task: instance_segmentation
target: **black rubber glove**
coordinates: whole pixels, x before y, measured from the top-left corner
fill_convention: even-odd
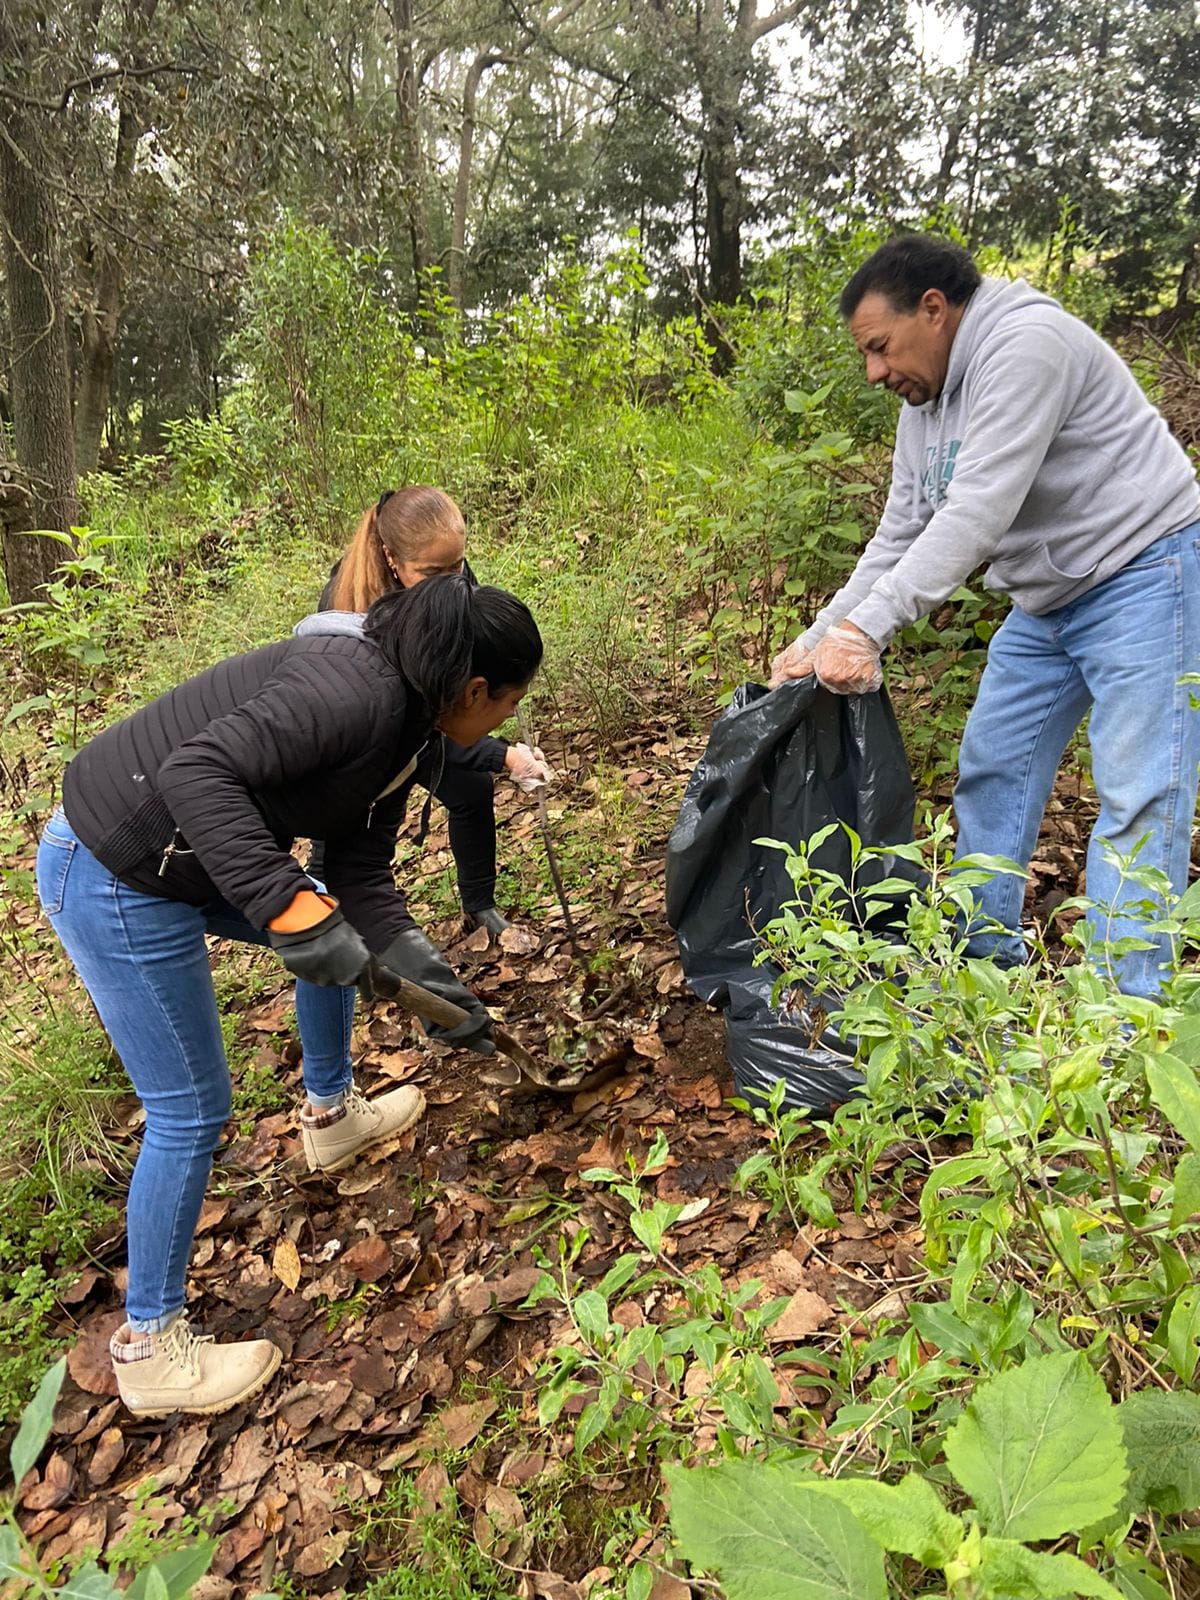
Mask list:
[[[268,929],[268,939],[289,971],[296,977],[320,986],[353,986],[358,982],[371,957],[364,940],[337,908],[325,919],[309,928],[293,933],[283,933]]]
[[[468,1020],[450,1029],[421,1018],[422,1026],[430,1037],[486,1055],[495,1054],[491,1018],[479,998],[462,984],[442,954],[420,929],[414,927],[401,932],[378,957],[373,958],[360,986],[365,1000],[392,998],[399,992],[397,984],[390,980],[398,976],[422,987],[468,1012]]]

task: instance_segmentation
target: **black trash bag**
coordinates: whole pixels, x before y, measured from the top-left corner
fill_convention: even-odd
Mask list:
[[[751,1099],[766,1097],[781,1077],[787,1086],[784,1106],[826,1113],[860,1089],[864,1078],[853,1066],[855,1047],[828,1027],[825,1019],[840,997],[786,993],[777,1008],[771,996],[782,971],[772,963],[755,964],[760,929],[797,897],[781,852],[753,844],[757,838],[803,843],[831,822],[846,822],[868,846],[907,842],[912,838],[914,790],[896,720],[885,691],[861,696],[834,695],[811,678],[788,681],[772,692],[754,683],[743,685],[714,726],[705,753],[689,781],[667,851],[667,917],[677,934],[685,978],[698,997],[726,1011],[726,1050],[739,1091]],[[860,865],[854,889],[859,894],[887,876],[918,882],[919,869],[886,856]],[[849,881],[850,841],[839,827],[816,850],[813,863]]]

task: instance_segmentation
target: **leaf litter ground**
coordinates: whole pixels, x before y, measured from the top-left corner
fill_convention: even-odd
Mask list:
[[[50,1451],[21,1487],[21,1522],[48,1562],[115,1548],[133,1529],[168,1532],[201,1514],[220,1541],[212,1573],[198,1592],[212,1600],[264,1591],[283,1573],[304,1593],[354,1592],[408,1556],[401,1535],[363,1534],[364,1514],[397,1468],[413,1473],[417,1508],[458,1507],[464,1536],[513,1569],[514,1593],[574,1600],[604,1576],[597,1540],[560,1519],[548,1544],[527,1527],[523,1495],[554,1483],[571,1448],[572,1401],[552,1434],[537,1428],[537,1364],[568,1329],[553,1302],[522,1308],[540,1273],[533,1253],[583,1223],[589,1236],[577,1265],[581,1287],[599,1278],[621,1252],[636,1248],[623,1203],[579,1174],[644,1155],[660,1129],[670,1144],[669,1161],[647,1185],[656,1197],[690,1207],[668,1238],[675,1265],[685,1272],[714,1261],[727,1284],[758,1278],[764,1298],[791,1297],[772,1339],[837,1344],[846,1325],[864,1334],[879,1317],[899,1315],[921,1268],[915,1192],[886,1213],[841,1211],[838,1230],[798,1229],[732,1184],[740,1163],[761,1148],[765,1133],[731,1106],[721,1019],[688,996],[663,910],[663,840],[703,741],[645,734],[617,751],[630,842],[616,872],[571,884],[572,908],[591,970],[573,955],[554,897],[495,946],[452,921],[430,926],[462,973],[530,1050],[587,1077],[574,1094],[518,1093],[482,1082],[480,1059],[421,1043],[410,1019],[383,1006],[361,1020],[359,1082],[369,1093],[415,1082],[429,1102],[420,1125],[339,1176],[306,1172],[293,1110],[273,1111],[229,1130],[205,1204],[192,1261],[190,1296],[199,1327],[221,1340],[267,1332],[285,1350],[284,1368],[263,1396],[218,1418],[133,1421],[119,1406],[106,1343],[121,1319],[123,1241],[115,1226],[94,1244],[94,1264],[63,1284],[61,1333],[72,1347]],[[270,957],[239,955],[257,998],[236,1014],[235,1053],[299,1096],[301,1080],[288,987],[262,993]],[[1030,910],[1076,891],[1087,808],[1068,792],[1052,806],[1033,868]],[[500,795],[502,853],[540,851],[533,803]],[[655,1497],[644,1474],[607,1471],[565,1491],[624,1503]],[[798,1405],[820,1413],[824,1392],[777,1374],[781,1426]],[[558,802],[560,841],[588,793],[567,774]],[[446,874],[445,835],[433,834],[423,871]],[[634,1324],[662,1310],[630,1303],[620,1313]],[[689,1592],[664,1574],[655,1600]],[[446,1457],[466,1464],[451,1483]]]

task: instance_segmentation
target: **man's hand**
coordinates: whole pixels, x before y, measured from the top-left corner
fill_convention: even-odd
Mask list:
[[[882,685],[883,677],[880,662],[881,647],[853,623],[845,621],[829,630],[819,643],[813,657],[813,668],[820,683],[832,692],[846,694],[863,694],[877,691]]]
[[[791,679],[798,679],[811,675],[813,671],[813,653],[803,648],[798,638],[772,660],[769,686],[772,690],[782,683]]]

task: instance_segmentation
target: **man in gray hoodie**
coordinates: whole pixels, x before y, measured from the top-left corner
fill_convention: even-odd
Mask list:
[[[1081,321],[1024,282],[983,279],[968,252],[932,235],[906,235],[879,248],[849,280],[839,303],[873,383],[883,383],[905,401],[896,436],[892,480],[882,519],[849,579],[804,633],[773,662],[772,684],[811,673],[836,693],[866,693],[881,684],[880,654],[898,630],[940,606],[983,563],[985,585],[1012,597],[1013,608],[991,642],[986,670],[963,736],[955,798],[960,854],[1002,854],[1027,867],[1063,751],[1087,712],[1100,813],[1087,852],[1087,892],[1107,913],[1094,919],[1094,935],[1107,943],[1132,937],[1150,946],[1111,958],[1111,969],[1124,992],[1155,997],[1171,954],[1167,939],[1146,933],[1148,889],[1121,872],[1118,856],[1163,873],[1177,894],[1186,884],[1200,757],[1200,718],[1182,676],[1200,670],[1200,493],[1192,464],[1117,354]],[[1025,958],[1019,930],[1023,880],[999,874],[980,894],[980,913],[997,928],[973,934],[970,951],[1009,963]]]

